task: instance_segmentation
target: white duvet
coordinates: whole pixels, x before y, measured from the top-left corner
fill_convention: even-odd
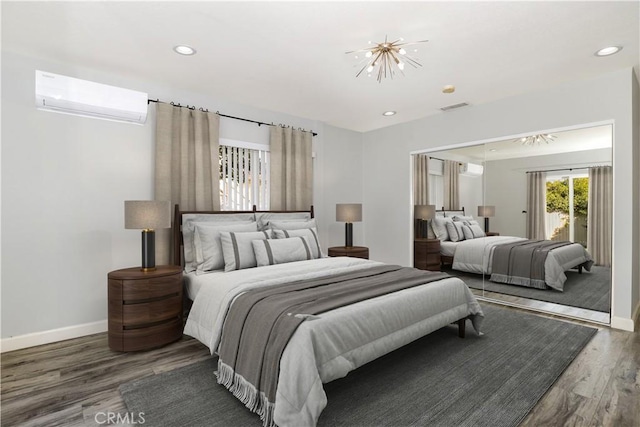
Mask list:
[[[479,274],[491,274],[493,255],[493,250],[496,245],[524,240],[524,238],[508,236],[492,236],[461,241],[456,244],[452,268],[456,270]],[[579,244],[573,244],[554,249],[549,252],[545,262],[545,281],[548,286],[562,292],[566,278],[565,271],[591,259],[590,254]]]
[[[473,326],[478,332],[483,315],[480,306],[466,285],[458,278],[449,278],[379,297],[310,317],[298,328],[285,349],[281,360],[274,414],[275,423],[280,426],[314,426],[327,402],[322,384],[345,376],[351,371],[362,365],[461,318],[471,315]],[[355,258],[336,257],[256,268],[211,275],[209,284],[206,275],[198,276],[198,290],[184,332],[208,346],[212,354],[217,351],[224,318],[231,303],[236,296],[250,289],[284,283],[295,280],[320,277],[340,272],[354,271],[381,263]]]

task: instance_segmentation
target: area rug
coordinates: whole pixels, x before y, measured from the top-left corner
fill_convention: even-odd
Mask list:
[[[329,403],[320,418],[318,426],[517,426],[593,336],[596,329],[484,304],[485,320],[481,337],[469,329],[465,339],[457,338],[457,327],[450,325],[349,373],[346,377],[325,385]],[[248,410],[222,386],[218,385],[213,373],[216,368],[216,357],[169,372],[120,385],[120,392],[129,411],[136,413],[144,412],[145,425],[157,427],[186,426],[262,426],[259,417]]]
[[[564,292],[550,289],[543,290],[514,285],[497,283],[485,280],[483,285],[482,275],[468,273],[447,269],[446,272],[462,279],[469,287],[477,289],[484,289],[488,291],[538,300],[609,313],[611,296],[611,268],[593,266],[590,273],[585,271],[580,275],[577,270],[570,270],[566,272],[567,280],[564,285]]]

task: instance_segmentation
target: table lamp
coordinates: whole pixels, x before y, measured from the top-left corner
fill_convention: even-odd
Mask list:
[[[414,205],[414,217],[417,221],[417,237],[422,238],[428,238],[428,231],[429,221],[435,217],[435,205]]]
[[[341,222],[345,222],[345,247],[353,247],[353,222],[358,222],[362,221],[362,204],[336,204],[336,221]]]
[[[169,201],[125,201],[125,229],[142,229],[142,271],[151,271],[155,270],[155,229],[171,227],[171,210]]]
[[[484,217],[484,228],[485,233],[489,232],[489,218],[495,216],[495,206],[478,206],[478,217]]]

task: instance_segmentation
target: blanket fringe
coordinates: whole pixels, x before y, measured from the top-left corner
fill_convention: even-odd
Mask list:
[[[240,375],[234,372],[233,368],[225,364],[219,358],[218,363],[217,379],[218,383],[224,386],[249,409],[253,412],[259,415],[264,427],[277,427],[273,419],[274,407],[274,403],[268,401],[264,393],[257,390],[254,385],[249,382]]]

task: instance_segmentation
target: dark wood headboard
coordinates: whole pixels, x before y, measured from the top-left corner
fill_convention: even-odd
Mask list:
[[[314,208],[312,205],[308,211],[297,211],[275,210],[262,211],[258,210],[254,204],[252,211],[181,211],[177,203],[174,207],[174,216],[172,224],[173,254],[172,252],[173,265],[182,265],[182,251],[183,239],[181,229],[182,231],[182,218],[183,214],[222,214],[273,213],[310,213],[310,217],[314,219]]]
[[[458,213],[462,213],[462,216],[465,216],[465,208],[463,207],[460,209],[445,209],[443,206],[442,209],[435,211],[438,212],[445,212]]]

